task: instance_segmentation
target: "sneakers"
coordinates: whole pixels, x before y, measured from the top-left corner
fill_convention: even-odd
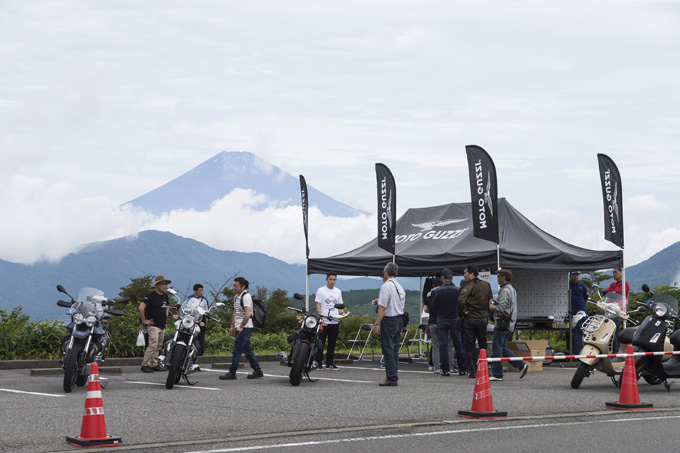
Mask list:
[[[434,367],[433,366],[429,366],[428,369],[430,371],[434,371]]]
[[[524,365],[520,372],[520,379],[524,377],[527,374],[529,366],[527,363],[524,363]]]
[[[159,364],[151,368],[152,371],[167,371],[167,368]]]
[[[148,366],[142,366],[141,369],[142,372],[148,373],[152,373],[154,372],[152,368]]]
[[[463,376],[468,375],[468,372],[466,371],[459,371],[459,376]]]
[[[327,365],[326,368],[332,370],[337,370],[340,368],[333,364],[329,364],[331,365]]]
[[[235,380],[236,378],[236,374],[234,373],[228,372],[223,375],[219,376],[219,379],[222,380]]]
[[[252,371],[254,372],[248,375],[247,374],[247,379],[253,379],[262,378],[264,375],[261,369],[260,370]]]
[[[437,368],[438,369],[434,369],[434,374],[439,374],[441,373],[441,369]]]
[[[495,381],[499,382],[503,381],[503,378],[498,378],[494,376],[490,376],[489,379],[489,381]]]
[[[450,376],[450,372],[448,371],[441,371],[441,376]]]

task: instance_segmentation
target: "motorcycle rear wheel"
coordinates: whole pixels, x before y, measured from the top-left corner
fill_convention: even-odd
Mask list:
[[[166,389],[172,389],[175,383],[179,382],[181,375],[181,371],[180,369],[184,358],[186,347],[181,344],[176,344],[174,350],[170,358],[171,361],[166,382]]]
[[[575,389],[579,388],[583,380],[589,372],[590,368],[587,364],[581,362],[575,372],[571,382],[571,387]]]
[[[648,384],[653,385],[659,385],[659,384],[663,383],[663,379],[659,377],[655,376],[643,375],[643,378]]]
[[[70,393],[75,386],[79,377],[78,372],[78,365],[80,357],[83,353],[83,345],[79,343],[74,343],[69,353],[64,366],[64,373],[63,388],[66,393]]]
[[[303,373],[310,351],[310,345],[302,341],[294,353],[293,360],[293,364],[289,376],[290,383],[294,386],[298,386],[301,382]]]

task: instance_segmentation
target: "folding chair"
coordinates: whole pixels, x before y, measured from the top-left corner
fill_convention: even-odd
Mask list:
[[[408,337],[409,326],[408,324],[404,326],[403,326],[401,334],[403,334],[403,338],[402,338],[400,346],[399,353],[401,353],[401,351],[404,347],[407,341]],[[411,358],[410,357],[409,349],[407,346],[407,353],[409,358],[408,361],[410,362]]]
[[[415,332],[413,336],[409,341],[410,342],[408,350],[409,358],[411,347],[416,343],[418,343],[418,354],[414,355],[414,358],[427,358],[427,352],[429,352],[429,345],[431,342],[426,333],[427,328],[427,324],[420,324]],[[422,350],[422,346],[424,342],[427,346],[426,347],[426,352],[423,356]]]
[[[364,324],[360,326],[355,339],[348,341],[353,344],[346,359],[350,359],[352,351],[357,344],[362,345],[363,343],[363,347],[357,361],[365,360],[363,357],[366,347],[370,342],[372,357],[371,361],[374,361],[375,357],[373,345],[373,340],[372,336],[373,324]],[[364,339],[360,339],[361,331],[369,331],[368,336]]]

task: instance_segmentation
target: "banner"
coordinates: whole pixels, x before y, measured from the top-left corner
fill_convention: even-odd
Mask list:
[[[306,182],[302,174],[299,176],[300,180],[301,196],[303,219],[303,226],[305,235],[306,247],[306,258],[310,258],[309,257],[310,252],[308,244],[308,192]]]
[[[396,218],[396,186],[394,178],[390,170],[383,163],[376,163],[375,167],[376,171],[378,202],[378,246],[395,256]]]
[[[623,221],[623,210],[622,187],[620,174],[617,167],[611,158],[604,154],[597,154],[601,182],[604,208],[605,239],[622,248],[624,247]]]
[[[469,171],[469,176],[471,195],[472,215],[474,230],[474,236],[483,239],[499,244],[497,187],[496,170],[493,161],[486,151],[477,145],[467,145],[466,149]]]

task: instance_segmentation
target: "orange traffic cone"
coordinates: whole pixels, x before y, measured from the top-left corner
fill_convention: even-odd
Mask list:
[[[471,411],[458,411],[458,416],[469,418],[484,419],[503,418],[507,417],[507,412],[494,411],[490,389],[489,380],[488,367],[486,359],[486,353],[485,349],[481,349],[479,355],[477,374]]]
[[[606,407],[611,409],[626,410],[644,410],[653,408],[653,404],[644,403],[640,403],[637,381],[637,376],[633,352],[633,346],[628,344],[626,360],[620,386],[620,396],[618,402],[606,402]]]
[[[73,437],[67,436],[66,439],[68,443],[77,447],[94,447],[119,446],[122,438],[108,435],[106,430],[98,368],[98,364],[94,363],[91,366],[90,374],[88,378],[88,387],[85,405],[85,412],[83,418],[80,436]]]

